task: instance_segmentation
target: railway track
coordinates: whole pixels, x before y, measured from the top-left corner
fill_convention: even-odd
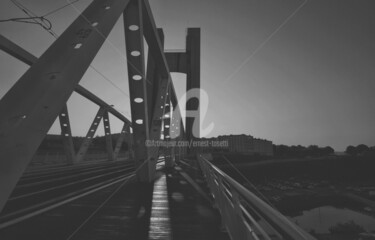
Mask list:
[[[74,200],[133,177],[135,171],[133,162],[125,161],[120,161],[116,162],[110,162],[98,163],[90,165],[83,165],[53,168],[39,170],[25,173],[16,186],[0,216],[0,229],[22,221],[67,203]]]

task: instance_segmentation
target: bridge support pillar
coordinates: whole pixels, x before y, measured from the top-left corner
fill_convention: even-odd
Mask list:
[[[189,142],[197,138],[200,138],[200,116],[199,112],[200,100],[200,95],[195,92],[191,92],[190,90],[195,89],[200,89],[200,28],[188,28],[188,33],[186,39],[186,52],[169,52],[165,53],[166,58],[171,72],[180,72],[186,74],[186,89],[187,93],[186,97],[187,101],[185,110],[186,109],[187,113],[194,113],[194,116],[187,114],[185,122],[186,126],[185,136],[182,137]],[[189,147],[185,149],[189,151]]]
[[[187,61],[186,76],[186,87],[187,95],[186,110],[187,112],[192,111],[199,111],[200,97],[193,96],[189,91],[193,89],[200,89],[200,28],[188,28],[188,32],[186,42]],[[195,138],[200,138],[200,116],[199,112],[194,117],[186,116],[186,138],[189,142]]]

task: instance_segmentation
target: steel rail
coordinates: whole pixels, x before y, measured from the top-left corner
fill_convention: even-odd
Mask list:
[[[52,184],[56,182],[60,182],[65,180],[69,180],[73,181],[82,177],[94,174],[104,173],[118,168],[121,167],[123,168],[126,167],[134,168],[133,164],[126,164],[128,165],[118,166],[109,166],[106,168],[102,168],[88,169],[87,171],[83,171],[79,173],[72,174],[68,172],[61,176],[55,177],[49,179],[45,179],[43,180],[30,183],[26,183],[19,185],[18,184],[12,194],[13,196],[17,191],[21,191],[21,189],[29,188],[37,186],[46,184],[47,183]]]
[[[80,185],[78,184],[86,183],[93,180],[101,178],[120,173],[127,171],[131,169],[134,169],[134,167],[128,167],[128,168],[115,171],[111,172],[113,171],[108,172],[98,175],[92,177],[86,178],[79,180],[74,181],[76,182],[71,182],[53,187],[46,188],[38,191],[36,192],[27,193],[22,195],[12,197],[12,195],[8,200],[8,202],[12,202],[12,201],[21,199],[36,195],[41,194],[48,192],[57,190],[58,189],[65,188],[69,186]]]
[[[28,184],[28,182],[34,182],[38,180],[36,179],[44,179],[42,178],[50,179],[50,177],[54,177],[55,178],[62,175],[69,173],[70,174],[74,174],[87,171],[90,171],[94,169],[103,169],[115,166],[119,166],[123,165],[118,162],[117,161],[115,165],[114,162],[104,162],[108,164],[103,164],[90,166],[90,165],[70,168],[64,169],[56,169],[50,172],[43,172],[36,174],[31,175],[23,176],[22,177],[17,184],[17,187],[26,184]],[[124,165],[128,165],[133,164],[130,162],[123,162]]]
[[[83,197],[103,189],[111,186],[117,183],[130,180],[134,180],[135,174],[133,173],[128,174],[130,175],[117,177],[95,185],[87,187],[84,189],[79,190],[73,193],[70,193],[63,196],[60,196],[57,198],[43,202],[37,205],[32,206],[27,209],[23,209],[16,212],[10,213],[1,217],[0,220],[0,229],[4,228],[25,220],[43,213],[63,205]]]

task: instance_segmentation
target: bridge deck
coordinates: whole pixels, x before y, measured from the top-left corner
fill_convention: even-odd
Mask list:
[[[159,170],[154,184],[145,184],[130,182],[117,184],[29,219],[0,230],[0,239],[16,240],[29,239],[57,239],[86,239],[90,240],[143,239],[200,239],[204,240],[215,239],[229,239],[226,233],[222,232],[220,226],[220,218],[217,212],[206,199],[193,188],[180,173],[179,170],[174,169],[167,172]]]

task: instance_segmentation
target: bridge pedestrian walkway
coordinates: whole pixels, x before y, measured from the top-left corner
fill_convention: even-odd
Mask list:
[[[89,195],[48,211],[26,220],[0,230],[0,239],[9,240],[37,239],[42,240],[109,240],[132,239],[136,240],[151,239],[208,240],[212,239],[219,240],[229,239],[226,233],[222,231],[218,211],[214,209],[206,197],[197,191],[186,177],[186,174],[180,166],[167,170],[158,170],[156,181],[148,184],[131,181],[123,182],[101,190]],[[204,185],[200,179],[202,186]]]

